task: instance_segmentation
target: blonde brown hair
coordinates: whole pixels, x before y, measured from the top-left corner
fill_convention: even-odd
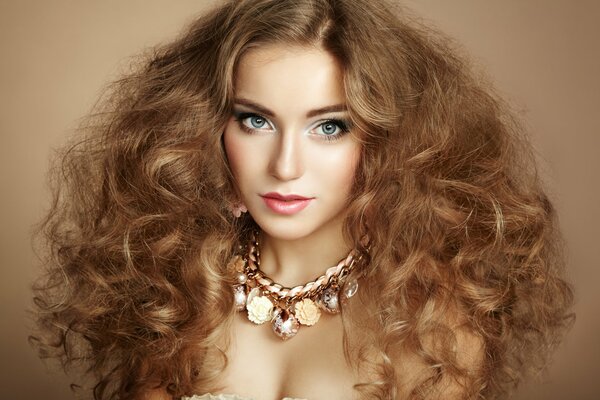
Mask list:
[[[271,43],[321,47],[335,56],[342,67],[347,105],[363,149],[344,231],[347,241],[361,249],[360,238],[367,232],[371,240],[370,264],[354,272],[361,276],[359,297],[343,310],[346,358],[357,368],[363,366],[370,372],[357,388],[365,398],[393,398],[403,393],[411,399],[436,397],[443,382],[459,383],[464,397],[479,395],[489,398],[504,397],[528,370],[540,370],[570,321],[571,290],[562,278],[563,268],[555,211],[541,187],[522,128],[488,84],[474,77],[469,66],[447,39],[405,17],[402,10],[374,0],[248,0],[228,2],[199,18],[179,39],[148,54],[134,71],[116,82],[82,129],[82,139],[60,153],[54,175],[54,202],[40,229],[47,254],[47,273],[35,287],[39,332],[33,337],[43,357],[59,357],[65,367],[83,364],[95,381],[95,399],[136,398],[150,387],[165,387],[173,397],[212,390],[227,360],[215,343],[226,333],[233,314],[230,273],[225,266],[254,223],[250,216],[236,221],[226,207],[235,190],[220,141],[223,128],[230,115],[236,64],[247,49]],[[423,376],[412,382],[403,382],[396,367],[410,357],[423,366]],[[481,347],[475,360],[466,364],[460,354],[465,350],[464,337]]]

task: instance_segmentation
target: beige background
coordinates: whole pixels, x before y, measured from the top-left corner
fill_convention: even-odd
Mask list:
[[[38,220],[47,205],[44,177],[51,149],[60,145],[72,132],[79,118],[88,110],[104,84],[114,77],[127,63],[127,58],[147,47],[170,39],[208,3],[200,0],[71,1],[0,0],[0,188],[0,249],[2,272],[0,299],[2,343],[0,347],[0,398],[5,399],[71,399],[65,379],[61,374],[49,374],[27,345],[27,323],[25,309],[30,301],[29,284],[35,273],[35,261],[28,238],[33,223]],[[595,289],[600,283],[599,255],[600,205],[599,172],[600,122],[597,109],[600,105],[600,23],[600,2],[558,0],[422,1],[410,0],[407,4],[419,14],[459,40],[482,68],[494,77],[499,89],[523,114],[539,154],[544,174],[558,209],[569,247],[570,275],[577,288],[577,324],[556,356],[556,361],[542,383],[530,384],[521,390],[518,399],[594,399],[600,392],[600,384],[597,370],[600,359],[600,315],[596,308],[600,295]]]

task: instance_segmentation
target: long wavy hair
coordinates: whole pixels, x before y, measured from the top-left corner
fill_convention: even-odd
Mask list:
[[[250,216],[235,220],[226,206],[236,193],[220,137],[231,114],[236,66],[245,50],[273,43],[320,47],[335,56],[341,65],[347,106],[361,144],[361,157],[344,227],[345,240],[359,249],[365,231],[370,236],[370,263],[354,271],[360,278],[360,292],[343,310],[345,356],[349,364],[366,372],[355,388],[365,398],[436,398],[447,385],[459,386],[463,397],[504,398],[527,372],[541,369],[571,321],[572,290],[563,279],[563,260],[554,210],[540,183],[522,127],[488,83],[477,77],[451,41],[410,18],[400,8],[375,0],[245,0],[225,2],[195,21],[178,39],[143,56],[132,71],[114,83],[82,126],[80,136],[58,155],[52,177],[54,200],[38,231],[47,271],[34,287],[38,330],[32,337],[42,357],[57,357],[65,367],[85,368],[93,380],[95,399],[137,398],[150,388],[163,388],[174,397],[212,391],[227,363],[225,351],[216,344],[228,332],[234,311],[228,262],[254,225]],[[400,366],[409,360],[420,368],[418,376],[408,379]]]

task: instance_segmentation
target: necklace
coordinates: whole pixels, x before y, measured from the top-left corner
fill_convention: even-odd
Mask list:
[[[276,283],[260,270],[260,255],[258,243],[258,235],[254,233],[247,247],[245,256],[236,255],[230,263],[229,270],[233,269],[236,273],[236,283],[233,288],[236,309],[240,312],[246,310],[248,319],[255,324],[271,323],[274,333],[282,339],[286,340],[295,336],[301,325],[311,326],[318,322],[322,310],[328,313],[335,314],[340,312],[340,303],[351,297],[356,293],[358,286],[356,279],[346,279],[357,264],[363,261],[364,257],[357,250],[353,250],[336,265],[327,269],[325,273],[316,279],[303,285],[288,288]]]

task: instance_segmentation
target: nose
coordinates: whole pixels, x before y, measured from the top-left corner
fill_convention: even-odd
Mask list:
[[[277,145],[274,148],[269,167],[271,175],[282,181],[288,181],[300,178],[304,172],[304,165],[301,136],[290,132],[282,132],[278,137]]]

